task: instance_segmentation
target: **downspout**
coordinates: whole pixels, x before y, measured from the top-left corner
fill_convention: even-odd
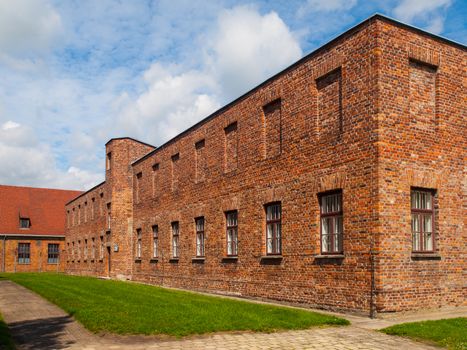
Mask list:
[[[5,272],[6,264],[5,265],[6,249],[6,235],[3,235],[3,244],[2,261],[2,272]]]

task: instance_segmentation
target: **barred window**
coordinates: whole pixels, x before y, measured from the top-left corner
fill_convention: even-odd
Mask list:
[[[412,248],[414,252],[434,252],[433,226],[434,228],[433,192],[429,190],[419,189],[413,189],[411,192],[411,216],[412,238]]]
[[[19,243],[18,246],[18,263],[21,264],[29,264],[30,262],[30,243]]]
[[[158,230],[158,225],[154,225],[153,227],[152,225],[153,237],[153,257],[156,258],[158,257],[158,237],[159,239]]]
[[[227,250],[227,256],[238,256],[238,211],[231,211],[226,213],[226,228]]]
[[[172,254],[173,258],[178,258],[179,256],[179,222],[172,222],[171,227],[172,225]]]
[[[320,222],[321,230],[321,252],[325,254],[341,254],[343,251],[343,220],[342,197],[342,191],[338,191],[336,192],[320,195],[320,208],[321,218]]]
[[[137,229],[137,236],[136,253],[136,258],[141,258],[142,254],[142,231],[141,229]]]
[[[53,243],[52,244],[48,244],[48,263],[51,264],[57,264],[59,261],[59,244]]]
[[[204,217],[200,217],[195,219],[196,229],[196,256],[199,257],[203,257],[205,254],[205,235],[204,228],[205,222]]]
[[[277,254],[281,254],[281,203],[274,203],[272,204],[266,205],[266,253],[274,255]]]

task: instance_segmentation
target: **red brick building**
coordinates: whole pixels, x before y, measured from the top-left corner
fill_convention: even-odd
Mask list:
[[[157,148],[128,138],[110,140],[106,146],[106,181],[67,204],[67,269],[70,273],[104,275],[176,287],[279,300],[325,308],[364,312],[370,314],[466,304],[466,211],[467,189],[465,180],[467,63],[465,46],[383,17],[375,15],[330,42]]]
[[[77,191],[71,191],[51,189],[10,186],[0,185],[0,268],[2,272],[21,272],[64,271],[65,264],[61,257],[64,247],[65,235],[65,215],[64,204],[81,193]]]

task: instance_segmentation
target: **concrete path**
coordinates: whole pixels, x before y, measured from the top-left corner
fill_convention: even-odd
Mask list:
[[[181,349],[310,349],[392,349],[396,350],[437,349],[437,348],[397,337],[390,336],[368,329],[363,321],[355,326],[341,327],[314,328],[307,330],[280,332],[267,334],[263,333],[227,333],[186,338],[182,340],[158,340],[153,337],[135,336],[99,336],[89,332],[71,317],[65,314],[62,310],[30,291],[9,281],[4,280],[0,282],[0,310],[11,331],[14,340],[20,349],[137,349],[164,349],[168,350]]]

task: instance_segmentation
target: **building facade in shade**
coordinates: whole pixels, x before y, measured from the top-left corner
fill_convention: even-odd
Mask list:
[[[465,180],[466,120],[466,47],[381,16],[377,14],[351,29],[174,138],[157,148],[129,138],[113,139],[106,144],[106,181],[67,204],[67,271],[71,273],[110,276],[175,287],[278,300],[330,309],[337,309],[371,314],[448,306],[465,305],[466,268],[466,184]]]
[[[74,191],[11,186],[0,185],[0,272],[30,272],[53,271],[64,271],[65,263],[62,258],[65,238],[65,214],[64,205],[82,192]]]

